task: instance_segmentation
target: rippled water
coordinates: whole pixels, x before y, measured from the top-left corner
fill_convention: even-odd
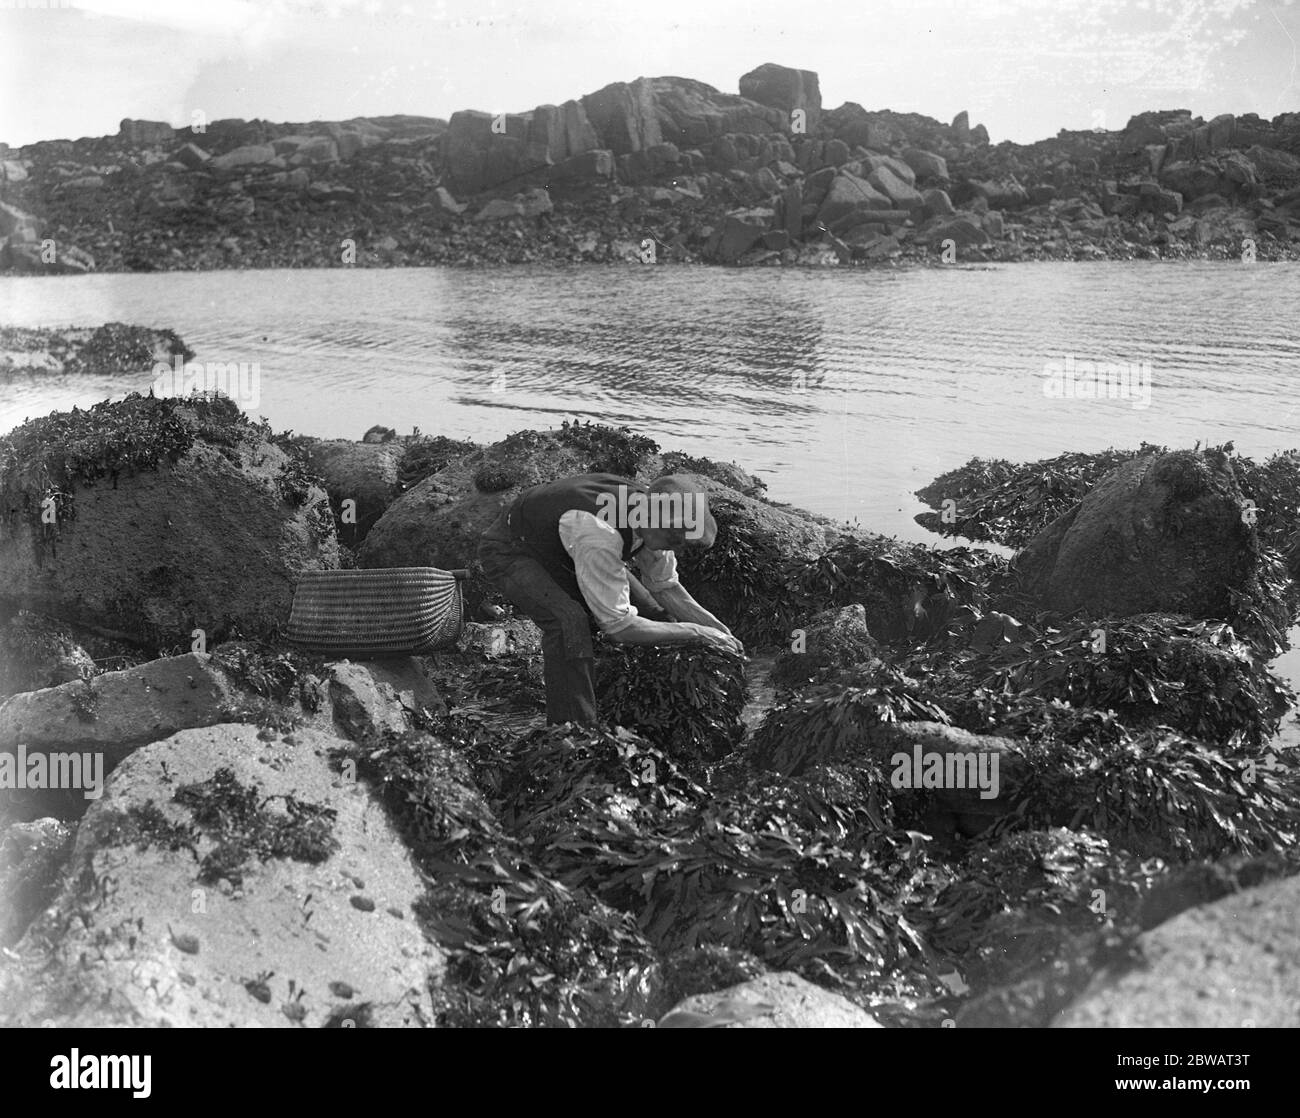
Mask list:
[[[1238,450],[1256,457],[1299,444],[1300,265],[1138,263],[960,268],[893,273],[628,267],[277,271],[0,279],[0,320],[13,325],[93,325],[112,320],[175,328],[203,360],[259,363],[262,413],[279,429],[356,439],[373,423],[484,440],[574,416],[634,426],[666,446],[737,461],[764,476],[773,497],[911,539],[934,541],[910,519],[921,507],[910,491],[975,454],[1020,459],[1150,441],[1178,445],[1234,439]],[[1043,365],[1066,357],[1151,364],[1151,407],[1124,400],[1049,399],[1043,394]],[[0,432],[32,416],[145,386],[150,378],[44,376],[0,379]]]

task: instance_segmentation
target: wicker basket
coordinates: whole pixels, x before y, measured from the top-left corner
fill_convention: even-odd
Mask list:
[[[459,639],[463,626],[463,597],[461,581],[469,575],[467,570],[445,570],[429,567],[317,571],[304,574],[296,588],[286,635],[288,640],[308,650],[333,656],[359,658],[419,654],[449,647]]]

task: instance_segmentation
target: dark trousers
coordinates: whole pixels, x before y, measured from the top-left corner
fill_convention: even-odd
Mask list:
[[[592,620],[572,572],[547,568],[531,551],[523,540],[512,536],[504,513],[482,536],[477,553],[486,577],[520,610],[538,625],[542,633],[547,722],[552,724],[570,722],[591,726],[599,723],[594,692]]]

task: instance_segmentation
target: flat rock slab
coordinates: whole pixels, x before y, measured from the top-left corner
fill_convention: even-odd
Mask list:
[[[1214,903],[1191,909],[1142,935],[1139,941],[1150,967],[1131,972],[1079,999],[1052,1022],[1054,1028],[1294,1028],[1300,1026],[1300,941],[1295,932],[1300,923],[1300,877],[1293,877],[1236,893]]]
[[[52,1020],[60,1026],[349,1027],[421,1026],[429,1023],[427,982],[443,968],[443,954],[422,935],[411,910],[424,888],[409,854],[366,787],[335,772],[327,757],[339,740],[310,729],[265,742],[253,726],[224,724],[180,733],[140,749],[119,766],[81,824],[62,892],[19,943],[19,960],[0,975],[0,1022],[29,1026]],[[200,883],[200,862],[217,844],[205,831],[192,851],[123,842],[120,829],[129,810],[152,803],[170,823],[197,826],[192,809],[172,800],[180,786],[207,781],[223,766],[244,786],[255,785],[265,811],[283,812],[286,795],[337,812],[329,827],[339,849],[319,864],[285,858],[250,859],[240,868],[241,882]]]
[[[883,1028],[869,1014],[842,996],[823,989],[792,973],[773,973],[721,990],[684,999],[659,1022],[659,1027],[779,1028]]]
[[[0,706],[0,749],[11,751],[23,743],[29,752],[57,748],[106,750],[108,763],[116,762],[141,743],[157,740],[180,730],[222,721],[221,711],[241,695],[241,691],[207,655],[193,653],[151,661],[123,671],[104,673],[91,682],[75,681],[42,690],[14,695]]]

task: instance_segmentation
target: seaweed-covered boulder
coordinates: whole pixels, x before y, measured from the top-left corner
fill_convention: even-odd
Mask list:
[[[1045,607],[1064,612],[1082,609],[1096,616],[1123,616],[1156,611],[1203,617],[1228,616],[1233,594],[1247,589],[1257,570],[1258,549],[1243,495],[1225,454],[1182,451],[1140,458],[1123,465],[1101,480],[1079,505],[1048,525],[1016,558],[1014,566],[1026,591]]]
[[[811,562],[837,535],[835,528],[798,509],[774,505],[744,495],[712,479],[696,475],[701,490],[707,493],[709,508],[719,527],[715,541],[710,549],[688,548],[678,556],[678,573],[683,584],[701,605],[712,612],[745,642],[788,641],[793,607],[785,578],[787,568]]]
[[[795,689],[815,682],[829,670],[843,669],[877,658],[879,654],[879,646],[868,629],[864,605],[856,604],[822,612],[812,617],[806,626],[794,629],[790,644],[775,660],[770,678],[774,686],[781,689]]]
[[[658,448],[656,444],[619,428],[572,424],[551,432],[520,431],[497,443],[451,461],[396,500],[372,528],[358,554],[359,567],[430,566],[445,568],[475,568],[479,536],[524,488],[576,474],[601,471],[635,477]],[[469,587],[471,600],[481,594],[480,587]]]
[[[1300,877],[1292,877],[1231,895],[1212,904],[1191,909],[1139,937],[1138,946],[1147,964],[1117,976],[1075,1001],[1051,1023],[1057,1028],[1295,1028],[1296,1001],[1300,988],[1300,943],[1293,932],[1300,917]]]
[[[295,584],[301,572],[338,566],[337,543],[325,493],[313,483],[298,460],[272,441],[268,428],[250,423],[234,403],[221,397],[157,398],[132,395],[124,400],[31,420],[0,439],[0,565],[6,576],[0,586],[0,607],[29,609],[155,647],[189,646],[198,628],[210,644],[226,636],[274,634],[287,620]]]
[[[110,323],[97,327],[51,329],[8,327],[0,328],[0,371],[21,370],[71,374],[90,373],[149,373],[157,362],[170,364],[175,356],[187,361],[195,356],[174,331],[117,323]]]
[[[407,850],[365,785],[334,771],[328,756],[337,739],[304,729],[287,740],[238,724],[185,731],[140,750],[118,768],[79,829],[63,888],[53,907],[30,927],[0,982],[0,1022],[29,1027],[49,1020],[66,1027],[418,1026],[427,1022],[429,980],[442,969],[443,954],[424,937],[412,913],[425,888]]]

